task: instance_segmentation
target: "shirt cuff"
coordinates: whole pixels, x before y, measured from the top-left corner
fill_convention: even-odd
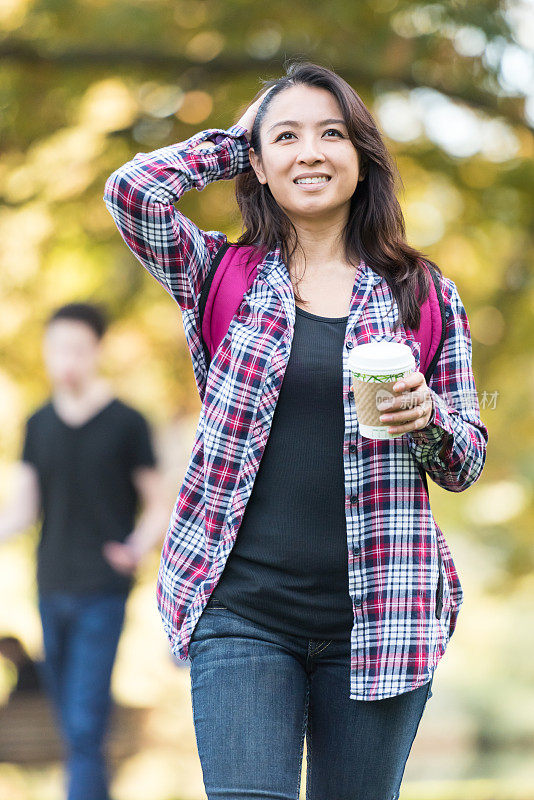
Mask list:
[[[447,434],[453,435],[453,429],[450,423],[449,416],[444,402],[441,398],[434,390],[429,389],[432,398],[433,410],[429,421],[425,427],[416,431],[412,431],[408,433],[417,444],[428,445],[439,444]]]
[[[238,124],[236,124],[229,127],[225,133],[218,133],[212,138],[215,144],[220,144],[228,135],[233,136],[239,137],[243,136],[248,139],[246,135],[248,130],[242,126]]]
[[[248,156],[250,144],[246,136],[247,129],[240,125],[234,124],[227,129],[217,128],[208,128],[193,135],[183,143],[188,152],[200,152],[206,156],[214,156],[218,158],[221,151],[228,151],[233,159],[238,163],[238,172],[244,172],[252,169]],[[205,144],[200,149],[199,144]]]
[[[227,131],[229,134],[239,136],[244,136],[248,139],[247,135],[248,131],[247,128],[236,123],[228,128]]]

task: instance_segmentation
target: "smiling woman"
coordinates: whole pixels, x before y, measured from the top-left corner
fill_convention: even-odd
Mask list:
[[[419,305],[426,299],[429,287],[422,263],[423,255],[406,242],[403,215],[394,192],[396,168],[372,116],[355,90],[339,76],[329,70],[305,63],[294,63],[283,78],[268,82],[269,90],[262,95],[254,118],[251,122],[249,159],[254,172],[244,171],[236,177],[236,199],[243,217],[244,231],[237,241],[242,245],[262,245],[270,249],[279,245],[291,276],[296,301],[304,308],[318,310],[317,298],[322,298],[325,311],[334,307],[333,299],[325,300],[324,275],[329,272],[329,287],[337,281],[340,287],[348,270],[351,276],[362,259],[388,282],[399,310],[397,325],[419,326]],[[425,255],[424,259],[441,275],[441,269]],[[240,122],[248,122],[245,114]]]
[[[304,736],[308,743],[307,796],[312,800],[397,799],[404,768],[431,690],[434,673],[454,630],[463,591],[448,545],[432,514],[423,473],[450,492],[463,491],[478,479],[484,464],[488,432],[480,419],[471,365],[471,346],[466,314],[454,282],[433,270],[442,346],[423,373],[415,372],[405,379],[411,408],[390,413],[406,435],[380,441],[363,437],[354,406],[349,357],[355,346],[376,339],[403,342],[421,367],[421,343],[413,338],[429,288],[421,254],[405,241],[403,217],[394,193],[394,168],[374,120],[353,88],[331,70],[308,63],[293,63],[228,129],[208,129],[168,147],[137,155],[108,178],[104,197],[127,245],[180,306],[202,405],[193,451],[164,542],[157,582],[158,607],[175,656],[191,660],[191,693],[196,736],[208,799],[298,797]],[[231,251],[244,259],[224,260],[230,244],[224,232],[199,229],[175,204],[187,190],[234,178],[244,232]],[[228,314],[218,345],[207,356],[202,344],[203,321],[214,318],[205,292],[214,290]],[[303,300],[294,287],[303,259]],[[300,307],[311,300],[313,312]]]

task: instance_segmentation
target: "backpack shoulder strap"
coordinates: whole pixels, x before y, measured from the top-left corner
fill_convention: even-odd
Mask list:
[[[431,278],[428,297],[421,306],[421,316],[419,328],[414,333],[416,339],[421,343],[420,358],[420,369],[428,383],[438,361],[444,344],[446,329],[446,320],[444,303],[438,276],[435,270],[427,262],[423,262]]]
[[[421,316],[419,328],[415,331],[415,338],[421,343],[420,358],[420,371],[424,374],[427,385],[438,361],[444,344],[446,332],[446,318],[443,297],[440,286],[439,277],[434,268],[430,266],[427,262],[423,262],[431,278],[429,289],[429,294],[426,300],[421,306]],[[425,469],[417,462],[418,469],[428,497],[429,496],[428,483]],[[438,547],[438,555],[441,560],[441,556]],[[441,561],[440,562],[440,581],[441,577]],[[437,610],[441,613],[439,604]]]
[[[231,244],[227,240],[217,251],[201,291],[199,302],[199,315],[202,344],[208,368],[212,357],[227,332],[231,322],[241,304],[244,295],[253,282],[257,274],[257,268],[265,253],[261,247]]]
[[[213,260],[208,274],[203,284],[199,300],[199,324],[201,335],[201,341],[203,348],[207,367],[211,360],[211,355],[209,347],[204,334],[204,327],[205,311],[213,281],[218,268],[225,254],[230,246],[230,242],[226,241],[218,250]]]

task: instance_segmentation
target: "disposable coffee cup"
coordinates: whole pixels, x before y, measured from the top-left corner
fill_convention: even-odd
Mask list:
[[[380,406],[384,403],[390,404],[399,394],[393,391],[393,386],[400,380],[416,370],[416,362],[410,347],[401,343],[382,340],[364,344],[354,347],[348,359],[348,364],[351,372],[355,406],[361,435],[367,438],[383,440],[397,438],[404,433],[389,433],[387,429],[393,422],[380,422],[380,415],[388,412],[389,408]]]

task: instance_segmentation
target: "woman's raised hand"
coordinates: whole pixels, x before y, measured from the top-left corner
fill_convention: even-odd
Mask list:
[[[246,129],[246,133],[245,135],[249,142],[253,125],[255,120],[258,109],[266,95],[275,87],[271,86],[258,98],[248,107],[237,123]],[[212,140],[206,140],[195,145],[192,149],[197,149],[201,150],[210,147],[214,144]]]
[[[258,110],[265,97],[275,86],[271,86],[258,98],[248,107],[239,120],[237,124],[245,128],[246,128],[246,138],[250,141],[251,133]]]

